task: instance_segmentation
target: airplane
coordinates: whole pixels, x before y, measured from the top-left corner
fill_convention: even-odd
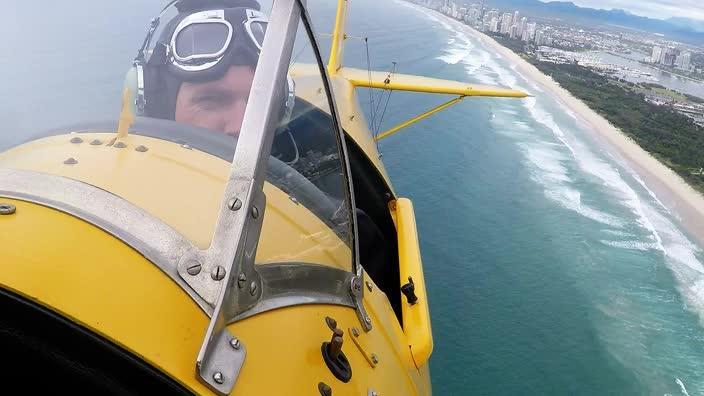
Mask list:
[[[227,7],[229,0],[174,0],[150,24],[145,42],[127,74],[119,120],[52,131],[0,153],[0,298],[3,308],[0,332],[6,363],[3,376],[6,388],[14,383],[27,390],[95,391],[104,393],[394,395],[431,394],[429,362],[434,345],[426,284],[413,203],[394,188],[375,144],[463,100],[477,97],[526,98],[522,91],[419,76],[351,68],[343,65],[349,0],[339,0],[328,61],[322,59],[305,0],[274,0],[268,17],[254,8],[238,14]],[[219,67],[231,42],[243,34],[258,48],[258,57],[238,134],[229,134],[179,120],[180,94],[188,87],[198,90],[199,82],[182,82],[177,95],[174,119],[156,117],[154,107],[167,99],[155,93],[157,67],[175,67],[185,76]],[[382,132],[373,134],[361,104],[360,89],[413,92],[430,95],[453,95],[451,99]],[[210,37],[203,44],[182,44],[181,33],[194,43],[198,37]],[[205,97],[208,106],[219,106],[220,97]],[[244,18],[242,26],[229,22],[232,14]],[[172,42],[157,39],[173,28]],[[305,62],[296,55],[308,51]]]

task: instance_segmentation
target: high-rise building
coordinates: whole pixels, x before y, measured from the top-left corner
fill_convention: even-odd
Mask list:
[[[515,24],[510,27],[509,35],[511,39],[514,39],[518,38],[517,31],[518,31],[517,24],[516,26]]]
[[[504,13],[502,17],[501,23],[501,27],[500,32],[503,34],[507,34],[510,32],[510,28],[512,24],[512,18],[511,14],[507,13]]]
[[[493,16],[490,22],[489,29],[489,30],[494,33],[500,32],[499,31],[499,22],[498,18],[494,17]]]
[[[534,37],[534,41],[537,47],[544,44],[543,33],[542,31],[536,31]]]
[[[526,17],[522,17],[519,23],[517,23],[517,35],[520,39],[521,38],[526,27],[527,22],[527,18]]]
[[[523,41],[530,42],[535,38],[536,28],[536,24],[534,23],[527,23],[524,32],[525,39],[523,39]]]
[[[688,51],[683,51],[677,58],[677,65],[679,69],[686,71],[690,71],[691,67],[691,53]]]
[[[662,55],[662,48],[658,46],[654,46],[652,52],[651,59],[651,63],[659,63]]]
[[[512,20],[512,24],[518,24],[519,22],[519,11],[515,10],[517,11],[514,11],[513,19]]]
[[[673,47],[669,47],[664,51],[663,51],[660,62],[663,65],[670,66],[670,67],[674,66],[675,60],[677,56],[677,49]]]

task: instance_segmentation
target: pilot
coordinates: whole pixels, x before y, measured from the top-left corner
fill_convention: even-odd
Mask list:
[[[150,46],[151,39],[161,21],[155,19],[135,62],[137,73],[137,115],[169,120],[215,131],[235,137],[239,135],[268,21],[255,0],[176,0],[167,6],[175,5],[178,15],[166,23],[154,44]],[[289,77],[286,86],[286,99],[279,128],[272,147],[272,155],[282,162],[269,161],[267,178],[318,215],[334,229],[347,229],[345,215],[338,219],[339,214],[344,212],[344,199],[333,191],[323,192],[317,184],[314,191],[301,189],[306,185],[312,185],[310,181],[292,177],[291,172],[282,178],[271,173],[272,167],[280,168],[281,162],[297,168],[298,148],[293,136],[296,132],[287,130],[294,103],[293,82]],[[378,227],[363,210],[355,208],[358,225],[360,260],[378,284],[397,284],[398,276],[388,269],[393,262],[384,236]],[[395,309],[400,316],[400,295],[389,297]],[[146,59],[147,48],[151,48],[150,57]],[[279,138],[288,134],[291,139]]]
[[[216,131],[236,137],[240,131],[257,63],[268,21],[255,0],[179,0],[174,4],[179,14],[167,23],[154,44],[148,61],[144,59],[144,47],[136,59],[143,86],[137,88],[143,94],[137,96],[138,115],[166,119]],[[149,35],[145,41],[145,48],[151,39]],[[157,30],[153,23],[150,34]]]

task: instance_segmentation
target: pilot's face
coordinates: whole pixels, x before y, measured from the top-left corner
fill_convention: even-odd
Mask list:
[[[222,132],[229,135],[237,136],[240,131],[252,83],[254,72],[251,67],[245,65],[241,66],[231,66],[224,76],[218,80],[200,83],[194,83],[186,82],[182,83],[177,96],[175,112],[175,121]]]

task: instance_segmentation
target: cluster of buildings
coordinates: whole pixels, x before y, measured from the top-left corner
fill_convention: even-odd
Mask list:
[[[433,3],[428,5],[447,15],[464,22],[482,31],[507,35],[511,38],[539,45],[548,45],[552,44],[552,38],[537,30],[536,22],[530,23],[526,17],[520,15],[519,11],[501,13],[496,9],[487,10],[484,6],[484,2],[477,4],[459,5],[453,1],[444,0],[444,1],[435,0]]]
[[[665,66],[674,67],[681,70],[690,72],[694,70],[693,66],[691,64],[691,52],[687,51],[681,51],[674,47],[667,47],[665,48],[658,45],[654,45],[652,50],[652,54],[650,58],[650,63],[657,64]]]

